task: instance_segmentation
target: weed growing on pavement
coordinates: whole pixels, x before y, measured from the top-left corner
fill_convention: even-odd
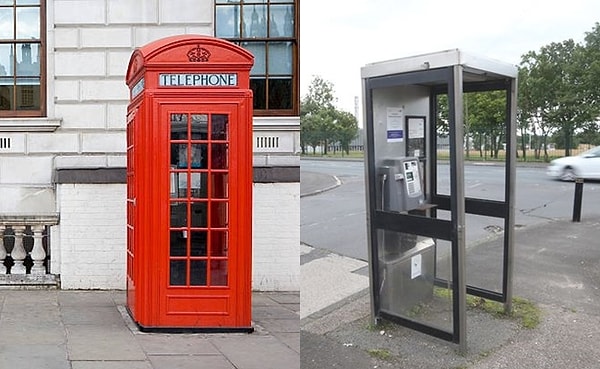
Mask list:
[[[518,320],[523,328],[530,329],[536,328],[539,324],[541,320],[541,310],[532,302],[523,298],[518,297],[514,297],[512,301],[512,312],[508,314],[504,311],[504,306],[502,303],[470,295],[467,295],[466,300],[467,307],[484,311],[498,318],[510,318]],[[451,300],[452,298],[452,292],[450,289],[435,287],[434,290],[434,295],[443,298]]]
[[[371,349],[367,350],[367,352],[371,357],[387,361],[391,359],[392,359],[392,355],[389,350],[385,349]]]

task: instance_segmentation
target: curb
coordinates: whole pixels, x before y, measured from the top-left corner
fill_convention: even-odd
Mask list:
[[[322,193],[336,188],[340,186],[341,184],[341,180],[336,176],[331,176],[335,181],[336,183],[330,186],[320,189],[310,192],[304,194],[300,194],[300,198],[312,196],[317,195]]]

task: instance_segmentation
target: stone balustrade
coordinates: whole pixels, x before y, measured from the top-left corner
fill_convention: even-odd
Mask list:
[[[0,214],[0,279],[4,275],[22,276],[27,275],[43,275],[48,274],[50,258],[49,251],[49,226],[54,225],[58,223],[58,215],[4,215]]]

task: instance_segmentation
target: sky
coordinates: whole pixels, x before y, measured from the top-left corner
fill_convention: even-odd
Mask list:
[[[359,125],[362,120],[362,105],[360,68],[369,63],[452,49],[460,49],[469,53],[518,65],[522,55],[530,51],[536,51],[548,44],[572,39],[577,42],[583,42],[586,32],[591,32],[596,23],[600,23],[600,1],[596,0],[505,0],[501,1],[471,0],[300,0],[300,91],[302,97],[306,95],[311,81],[316,75],[333,84],[338,108],[355,114],[355,97],[359,98]]]

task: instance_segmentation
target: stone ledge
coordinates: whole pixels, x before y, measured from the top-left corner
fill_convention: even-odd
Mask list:
[[[41,274],[37,275],[31,274],[20,275],[14,274],[8,274],[4,275],[0,275],[0,289],[60,289],[60,278],[58,275],[50,274]]]

